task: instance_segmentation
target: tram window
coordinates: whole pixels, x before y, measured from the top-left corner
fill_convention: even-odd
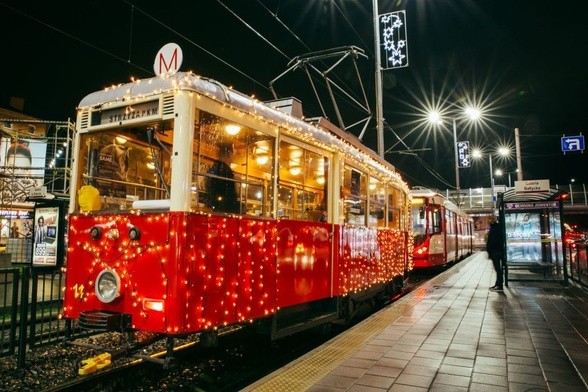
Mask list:
[[[343,183],[341,199],[343,204],[342,212],[344,213],[343,222],[345,223],[357,225],[366,225],[366,218],[367,178],[366,174],[348,166],[345,166],[343,173],[342,185]]]
[[[393,187],[388,187],[388,227],[391,228],[400,229],[400,220],[402,216],[403,200],[402,193],[397,189]]]
[[[132,202],[136,200],[149,200],[169,198],[170,168],[170,154],[173,132],[164,128],[171,129],[171,125],[156,124],[148,127],[119,129],[102,132],[95,132],[81,136],[79,165],[83,165],[83,169],[78,171],[81,175],[79,182],[81,190],[78,194],[79,203],[85,211],[91,211],[97,209],[99,204],[101,211],[112,210],[123,210],[132,207]],[[86,193],[89,188],[82,188],[86,184],[96,189],[98,193]],[[99,198],[101,202],[86,200],[90,197]]]
[[[438,208],[440,207],[434,206],[429,206],[429,212],[428,210],[429,218],[431,223],[430,228],[431,226],[431,234],[437,233],[441,233],[442,231],[442,227],[443,217],[442,210]]]
[[[374,177],[370,177],[369,182],[369,208],[370,212],[368,220],[368,226],[373,227],[384,227],[385,223],[386,199],[386,187],[381,181]]]
[[[448,234],[455,234],[455,226],[454,215],[452,212],[448,211],[446,211],[446,230]]]
[[[311,221],[325,221],[327,209],[326,200],[329,162],[326,156],[285,141],[280,142],[279,159],[278,217],[282,218]]]
[[[271,212],[270,206],[272,181],[271,180],[274,144],[274,138],[258,131],[206,112],[198,112],[194,138],[194,160],[192,172],[192,192],[191,205],[193,209],[198,210],[223,213],[244,214],[258,216],[269,216]]]

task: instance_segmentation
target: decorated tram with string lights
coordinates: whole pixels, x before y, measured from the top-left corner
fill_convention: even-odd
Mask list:
[[[413,262],[414,268],[418,269],[445,266],[461,260],[473,253],[474,224],[472,218],[441,194],[429,189],[422,188],[411,190],[412,201],[411,210],[414,237]]]
[[[150,331],[171,337],[189,333],[214,333],[221,327],[236,324],[253,324],[276,339],[316,325],[350,319],[362,301],[386,301],[401,289],[412,266],[412,242],[409,189],[393,166],[324,119],[303,120],[300,102],[292,98],[263,103],[215,81],[185,71],[114,86],[88,95],[79,103],[70,202],[64,316],[85,328],[124,331]]]

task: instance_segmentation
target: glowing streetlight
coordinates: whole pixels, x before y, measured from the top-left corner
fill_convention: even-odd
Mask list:
[[[494,198],[494,189],[495,185],[494,176],[501,177],[504,173],[502,169],[496,169],[493,173],[493,167],[492,154],[488,152],[489,168],[490,181],[491,187],[491,191]],[[511,154],[511,150],[507,147],[501,145],[496,151],[497,155],[501,157],[507,157]],[[479,149],[475,149],[472,153],[472,158],[478,159],[483,157],[482,151]]]
[[[460,189],[459,166],[459,159],[457,135],[457,126],[456,122],[459,117],[467,119],[471,121],[477,121],[481,118],[483,113],[481,109],[473,106],[468,106],[463,108],[460,117],[458,112],[454,112],[459,115],[452,117],[454,149],[455,159],[455,178],[457,197],[457,205],[460,206]],[[442,114],[438,111],[432,110],[427,113],[427,118],[428,122],[434,125],[442,125]]]

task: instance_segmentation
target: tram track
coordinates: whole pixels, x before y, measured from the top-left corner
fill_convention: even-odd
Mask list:
[[[330,328],[320,327],[272,342],[243,327],[229,333],[223,333],[216,348],[205,348],[200,346],[197,340],[180,344],[174,350],[174,359],[168,368],[163,368],[161,364],[153,363],[152,359],[161,359],[166,355],[165,350],[147,354],[139,354],[126,358],[126,362],[115,363],[110,367],[89,375],[76,377],[44,390],[49,391],[99,391],[104,392],[122,390],[133,391],[180,390],[195,390],[236,391],[250,384],[319,346],[344,330],[360,322],[368,316],[381,309],[381,307],[375,309],[366,305],[351,325],[345,327],[335,326]],[[390,300],[385,306],[406,295],[432,277],[431,273],[421,274],[412,278],[403,291]]]

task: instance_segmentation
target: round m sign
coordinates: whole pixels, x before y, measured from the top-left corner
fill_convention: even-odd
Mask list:
[[[154,65],[154,71],[156,75],[167,75],[176,73],[179,69],[181,65],[183,60],[183,56],[181,48],[177,44],[173,43],[168,43],[161,48],[158,52],[155,58]]]

